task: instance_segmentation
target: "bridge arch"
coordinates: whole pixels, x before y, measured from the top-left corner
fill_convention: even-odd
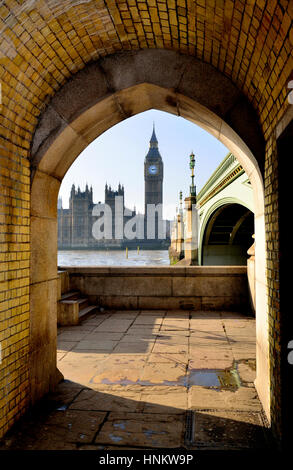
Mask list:
[[[200,229],[199,250],[199,258],[202,265],[247,265],[247,251],[253,243],[252,235],[254,234],[254,228],[253,213],[249,204],[243,202],[236,198],[225,198],[214,204],[206,213]],[[226,223],[227,212],[229,212],[229,219],[232,223],[231,227],[225,226],[220,226]],[[242,235],[241,240],[239,239],[240,231],[243,230],[244,225],[246,225],[245,230],[249,232]],[[221,232],[217,234],[215,232],[215,228]]]
[[[32,358],[30,374],[31,383],[37,384],[31,392],[36,400],[48,390],[48,382],[55,380],[56,366],[53,359],[56,348],[56,337],[54,317],[57,270],[56,262],[57,252],[57,196],[62,179],[69,167],[87,145],[112,126],[131,116],[152,108],[168,112],[185,118],[198,125],[219,139],[239,160],[251,182],[254,194],[256,251],[257,374],[256,387],[269,420],[270,418],[270,399],[269,352],[265,278],[265,242],[263,168],[264,146],[257,115],[247,100],[231,81],[211,66],[188,56],[184,56],[172,51],[149,50],[133,53],[123,53],[107,57],[79,72],[57,92],[39,119],[31,146],[32,166],[31,201],[31,266],[30,271],[31,293],[31,340]],[[39,369],[40,361],[45,366],[41,374]],[[39,374],[50,378],[43,381]]]
[[[203,212],[203,217],[200,221],[199,236],[199,240],[198,244],[199,248],[199,260],[202,260],[202,248],[204,239],[204,235],[208,224],[212,216],[222,207],[232,204],[237,204],[245,207],[252,212],[254,212],[254,209],[249,202],[239,198],[235,197],[225,197],[218,200],[213,204],[209,207],[207,211]]]

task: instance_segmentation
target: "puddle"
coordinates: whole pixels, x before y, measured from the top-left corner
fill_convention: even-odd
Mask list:
[[[123,423],[114,423],[114,427],[117,428],[121,428],[119,429],[125,430],[125,424]]]
[[[109,434],[109,436],[111,439],[112,440],[115,442],[120,442],[123,438],[119,436],[116,436],[112,434]]]
[[[120,380],[114,381],[107,378],[105,378],[101,380],[101,384],[112,385],[116,385],[116,384],[125,386],[128,385],[139,384],[140,386],[140,382],[135,382],[125,378]]]
[[[55,409],[58,411],[63,411],[67,410],[68,405],[67,407],[67,405],[62,405],[57,408]]]
[[[240,378],[238,372],[236,368],[232,369],[226,369],[222,370],[212,369],[191,369],[187,377],[189,387],[193,385],[201,386],[210,388],[223,389],[236,389],[240,387],[241,383]]]
[[[154,434],[158,434],[154,431],[152,430],[146,430],[144,431],[143,431],[145,435],[149,438],[151,438]]]
[[[152,386],[180,386],[188,388],[192,386],[201,386],[218,390],[235,390],[241,386],[241,382],[238,370],[238,363],[234,361],[233,367],[226,369],[188,369],[186,375],[180,376],[174,381],[165,380],[161,382],[153,382],[141,380],[133,381],[125,378],[115,381],[105,378],[101,381],[102,384],[113,385],[119,385],[124,386],[129,385]]]

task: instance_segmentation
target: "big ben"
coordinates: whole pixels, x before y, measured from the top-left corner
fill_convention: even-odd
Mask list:
[[[145,193],[145,217],[148,213],[148,205],[158,205],[163,203],[163,162],[158,147],[158,142],[155,131],[155,127],[153,125],[153,130],[151,138],[148,152],[145,158],[144,165]],[[158,237],[158,213],[155,218],[155,234],[154,238],[157,239]]]

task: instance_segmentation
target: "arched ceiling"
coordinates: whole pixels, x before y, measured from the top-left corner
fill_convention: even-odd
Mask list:
[[[28,150],[39,115],[57,90],[74,74],[88,63],[118,51],[151,48],[171,49],[194,56],[212,65],[229,78],[246,96],[257,111],[265,136],[269,131],[269,121],[277,122],[283,113],[288,92],[287,85],[292,69],[292,54],[293,34],[292,30],[293,2],[286,0],[279,1],[273,0],[141,0],[61,0],[2,0],[0,4],[0,79],[2,87],[2,97],[0,135],[22,148]]]

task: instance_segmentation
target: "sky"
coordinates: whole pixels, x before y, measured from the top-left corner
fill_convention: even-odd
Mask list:
[[[144,209],[144,158],[147,153],[154,123],[160,152],[164,165],[163,196],[164,217],[170,220],[174,218],[179,199],[179,192],[183,191],[183,198],[188,196],[190,181],[189,156],[192,150],[195,155],[195,181],[197,194],[216,168],[229,151],[221,142],[199,127],[185,119],[165,112],[154,110],[150,110],[127,119],[109,129],[90,144],[74,162],[63,179],[59,194],[62,199],[63,208],[68,208],[70,191],[73,183],[83,191],[86,184],[93,187],[93,195],[94,203],[104,202],[104,190],[106,181],[116,191],[119,182],[125,186],[125,206],[131,209],[135,206],[137,210],[142,213]]]

